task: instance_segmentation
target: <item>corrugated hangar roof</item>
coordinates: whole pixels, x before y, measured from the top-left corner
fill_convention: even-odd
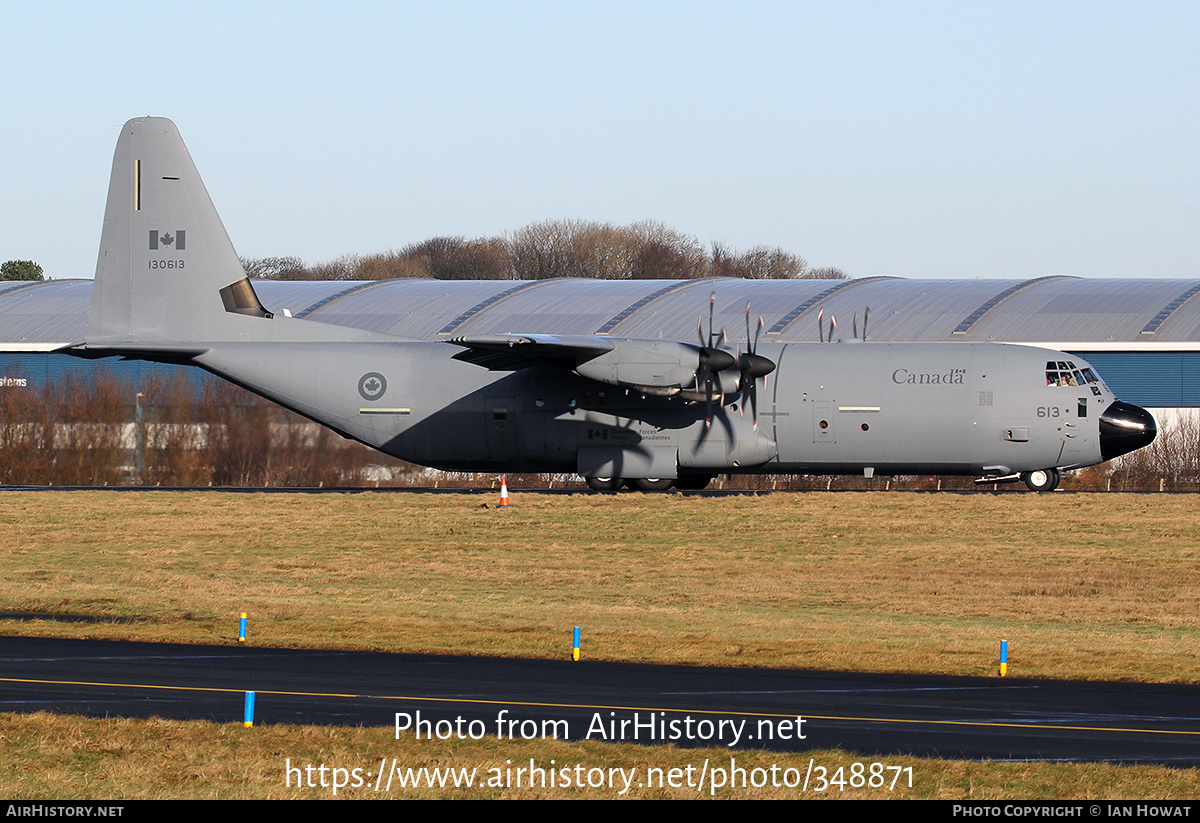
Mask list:
[[[11,348],[48,342],[73,342],[83,340],[90,301],[91,281],[65,280],[42,282],[0,282],[0,341]]]
[[[535,281],[465,281],[397,280],[365,282],[300,282],[254,281],[261,300],[272,311],[409,338],[427,340],[470,334],[501,333],[609,334],[613,336],[694,340],[700,318],[707,324],[709,298],[715,291],[714,325],[734,338],[743,336],[747,301],[753,317],[762,314],[768,337],[781,342],[818,340],[817,313],[838,317],[838,336],[849,336],[853,318],[860,324],[869,307],[868,337],[877,340],[918,341],[980,340],[1120,346],[1154,343],[1156,348],[1200,349],[1200,280],[1092,279],[1058,276],[1021,280],[910,280],[895,278],[865,278],[853,280],[783,280],[601,281],[566,279]],[[39,283],[0,283],[0,341],[8,350],[83,341],[92,283],[90,279]]]

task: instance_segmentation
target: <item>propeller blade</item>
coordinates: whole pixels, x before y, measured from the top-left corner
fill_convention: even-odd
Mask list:
[[[751,304],[749,299],[746,304],[745,316],[746,328],[746,339],[749,353],[753,353],[754,349],[754,343],[751,339],[750,328],[750,316]]]
[[[711,429],[712,419],[713,380],[713,372],[708,370],[706,378],[706,398],[705,421],[705,430]]]
[[[753,431],[757,432],[758,423],[757,404],[757,382],[755,378],[751,376],[746,392],[745,402],[743,404],[743,408],[747,403],[750,405]]]
[[[710,295],[709,318],[709,330],[708,347],[713,348],[715,345],[716,340],[714,336],[714,321],[713,321],[715,306],[716,294],[715,289]]]

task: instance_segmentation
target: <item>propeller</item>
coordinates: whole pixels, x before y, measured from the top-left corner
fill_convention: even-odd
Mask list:
[[[751,337],[750,320],[750,302],[747,301],[745,316],[746,320],[746,329],[747,351],[739,355],[738,364],[740,372],[739,387],[743,394],[744,400],[741,411],[744,415],[746,401],[750,405],[754,431],[758,432],[757,385],[758,378],[763,378],[764,388],[766,387],[766,376],[776,368],[776,364],[769,359],[756,353],[759,338],[765,323],[763,316],[759,315],[755,332]]]
[[[759,316],[756,330],[751,333],[751,303],[746,303],[746,344],[744,353],[739,345],[736,357],[718,346],[727,339],[724,329],[718,336],[714,323],[716,291],[710,295],[708,331],[706,335],[702,317],[698,320],[697,331],[699,345],[695,395],[699,395],[701,382],[704,386],[705,412],[705,431],[710,430],[713,422],[713,402],[715,394],[720,393],[719,403],[725,405],[724,389],[732,374],[722,381],[722,373],[735,367],[738,373],[736,388],[742,397],[740,412],[744,417],[746,405],[749,404],[755,433],[758,429],[758,405],[757,400],[758,380],[765,377],[777,368],[773,361],[756,353],[765,322],[763,317]]]
[[[712,403],[714,391],[714,383],[719,390],[719,373],[735,365],[737,361],[733,356],[717,347],[719,341],[725,338],[724,329],[719,336],[715,332],[713,319],[716,296],[715,290],[710,296],[709,319],[709,330],[707,336],[704,334],[702,320],[698,320],[698,335],[700,343],[697,374],[697,389],[702,379],[705,386],[705,430],[711,429],[712,420]]]

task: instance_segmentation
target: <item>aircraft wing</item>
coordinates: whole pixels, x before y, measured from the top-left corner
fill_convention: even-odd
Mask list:
[[[549,365],[565,369],[599,382],[636,389],[645,393],[666,396],[692,391],[699,397],[702,383],[706,383],[708,391],[731,392],[737,390],[739,374],[734,356],[726,352],[668,339],[614,338],[590,335],[501,334],[458,337],[446,341],[467,349],[453,357],[493,370],[516,370],[537,365]]]
[[[513,371],[541,364],[553,365],[573,370],[581,363],[611,352],[615,347],[612,341],[602,337],[584,335],[499,334],[453,337],[446,342],[465,348],[453,358],[475,364],[494,371]]]

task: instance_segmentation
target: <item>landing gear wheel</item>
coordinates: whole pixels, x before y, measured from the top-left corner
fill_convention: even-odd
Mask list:
[[[1060,481],[1060,472],[1055,468],[1040,470],[1023,473],[1023,479],[1030,491],[1037,492],[1050,492],[1056,489]]]
[[[608,477],[588,477],[584,479],[591,490],[600,491],[616,491],[620,489],[623,483],[622,478]]]
[[[675,487],[680,490],[701,490],[707,487],[715,477],[714,475],[704,474],[691,474],[687,475],[680,475],[675,482]]]
[[[669,490],[675,483],[674,479],[666,478],[636,478],[631,481],[635,489],[644,492],[663,492]]]

